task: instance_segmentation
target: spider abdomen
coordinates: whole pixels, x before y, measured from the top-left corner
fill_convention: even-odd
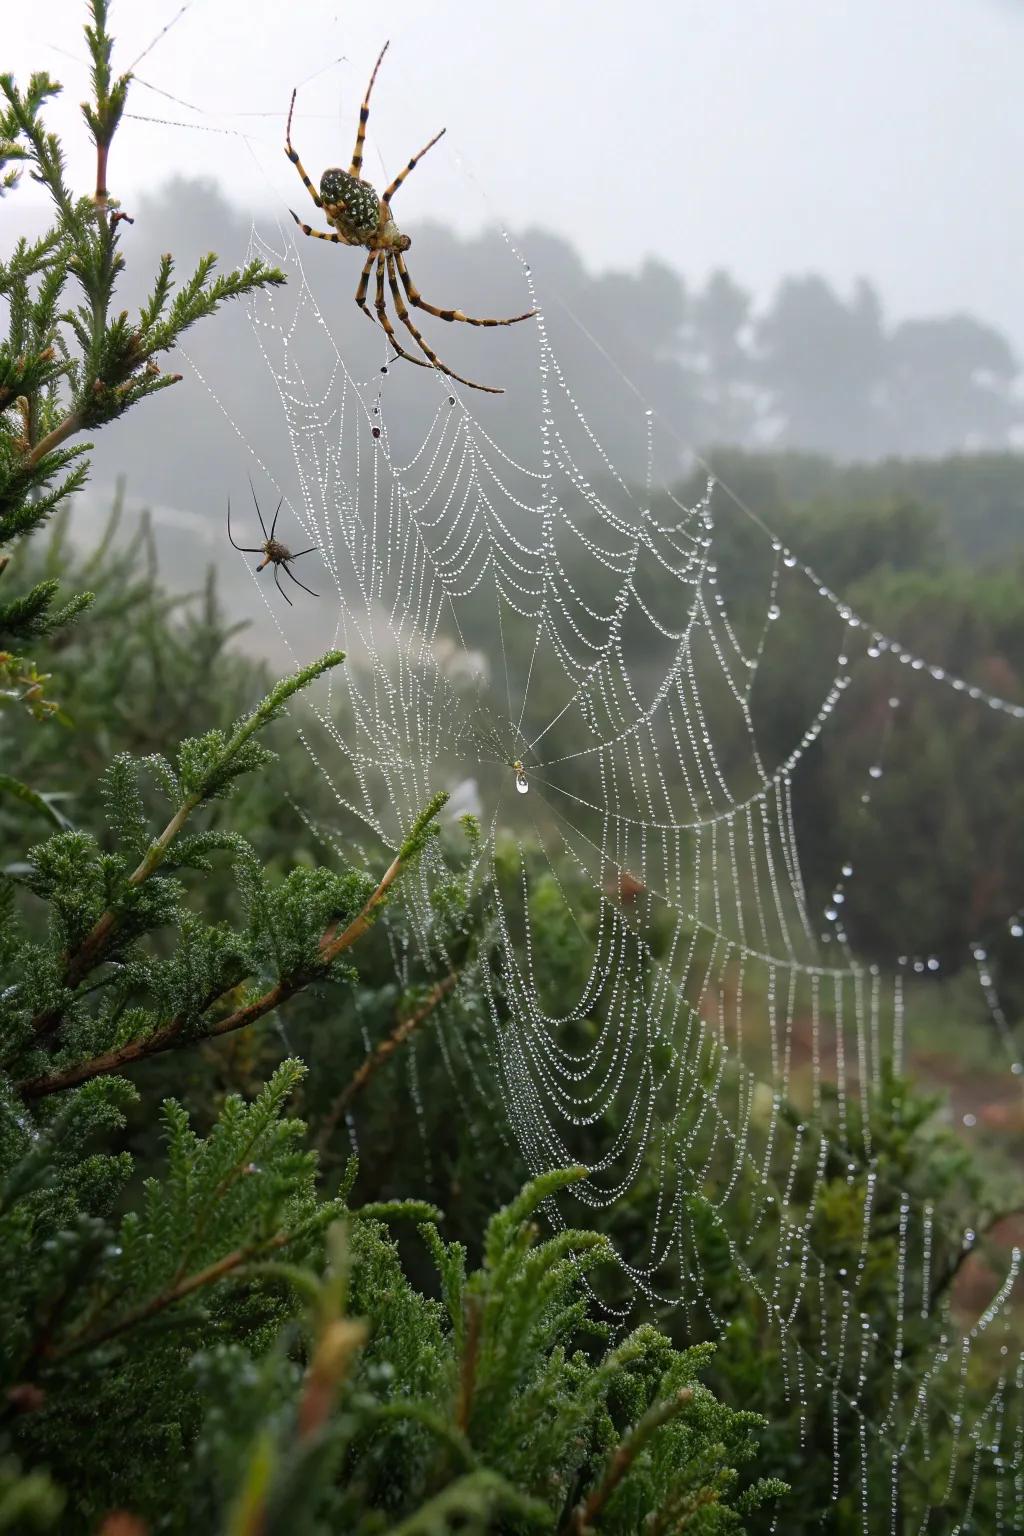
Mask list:
[[[371,238],[379,227],[381,206],[379,197],[371,185],[338,168],[330,168],[323,173],[320,184],[320,194],[329,221],[338,231],[349,239],[361,244]]]

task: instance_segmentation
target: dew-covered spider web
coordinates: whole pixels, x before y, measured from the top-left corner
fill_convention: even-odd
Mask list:
[[[379,873],[423,805],[441,788],[481,822],[472,875],[494,939],[464,973],[438,943],[431,892],[441,852],[432,851],[384,917],[399,980],[454,974],[485,1001],[478,1035],[501,1093],[510,1145],[529,1173],[583,1163],[590,1172],[547,1211],[556,1226],[611,1214],[624,1285],[601,1304],[624,1327],[633,1295],[682,1316],[691,1336],[758,1348],[795,1425],[784,1476],[828,1467],[823,1528],[859,1532],[1011,1532],[1024,1528],[1022,1369],[1016,1248],[973,1317],[951,1305],[949,1280],[976,1239],[953,1229],[945,1195],[900,1182],[900,1091],[907,993],[941,968],[936,954],[908,952],[893,963],[865,958],[848,921],[859,871],[853,836],[821,901],[806,881],[800,798],[838,720],[860,722],[843,782],[865,827],[875,814],[910,692],[940,691],[987,725],[1020,736],[1024,711],[919,656],[864,620],[712,476],[684,501],[655,474],[660,419],[619,379],[621,416],[641,445],[646,475],[621,474],[577,404],[547,330],[544,289],[509,242],[506,257],[542,317],[519,345],[535,357],[530,454],[503,447],[503,408],[438,374],[386,358],[356,370],[312,292],[293,244],[253,238],[253,251],[287,269],[289,286],[252,305],[253,350],[274,382],[287,438],[273,445],[277,424],[240,419],[217,383],[258,485],[273,485],[296,537],[319,546],[323,569],[301,568],[321,596],[293,615],[264,581],[254,597],[303,660],[335,643],[348,657],[297,731],[337,798],[338,824],[322,833]],[[453,1114],[481,1113],[459,1062],[467,1043],[440,1008],[432,1025],[451,1069]],[[800,710],[767,711],[765,680],[796,664],[792,624],[815,634],[812,661],[800,650]],[[981,935],[973,959],[1009,1073],[1021,1068]],[[488,332],[477,372],[500,378],[505,333]],[[416,1042],[407,1057],[415,1098]]]

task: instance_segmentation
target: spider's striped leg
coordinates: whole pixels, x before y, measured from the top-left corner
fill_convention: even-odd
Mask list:
[[[285,152],[290,161],[295,165],[304,184],[318,208],[323,208],[322,200],[309,178],[297,153],[292,146],[290,136],[293,113],[297,94],[297,88],[293,91],[287,120]]]
[[[385,254],[380,252],[377,257],[375,308],[381,325],[398,355],[419,366],[430,367],[431,365],[404,350],[399,344],[392,324],[386,312],[384,289]]]
[[[308,548],[290,555],[289,560],[293,561],[303,555],[317,550],[320,546],[310,546]]]
[[[399,318],[413,336],[419,346],[434,367],[446,375],[475,389],[491,393],[503,393],[504,389],[478,384],[456,373],[444,364],[428,345],[412,321],[401,293],[395,268],[395,257],[389,254],[387,258],[388,277],[395,306]]]
[[[373,324],[373,318],[367,305],[366,298],[370,278],[377,256],[377,252],[371,251],[363,267],[355,298],[357,304],[369,321]]]
[[[231,533],[230,512],[230,500],[228,500],[227,509],[227,529],[230,543],[234,548],[240,552],[262,553],[262,547],[256,547],[238,546],[235,542]]]
[[[314,229],[300,220],[294,210],[289,210],[296,223],[302,232],[308,236],[346,245],[351,243],[340,234],[336,232],[325,232]]]
[[[382,202],[388,206],[394,194],[417,164],[422,157],[434,146],[445,133],[447,129],[442,129],[415,155],[411,158],[407,164],[385,191],[382,197]]]
[[[273,540],[275,535],[276,525],[279,513],[283,504],[283,496],[282,496],[275,512],[270,533],[270,540]]]
[[[403,255],[396,252],[395,258],[402,283],[412,304],[445,321],[458,321],[475,326],[489,327],[511,325],[536,316],[540,311],[534,310],[512,317],[500,319],[490,318],[480,318],[469,316],[458,309],[441,309],[424,300],[409,274]]]
[[[306,592],[315,597],[320,596],[317,594],[296,578],[289,568],[289,562],[282,562],[282,567],[286,575],[287,575]]]
[[[277,588],[289,606],[294,606],[291,600],[281,586],[279,576],[278,566],[275,562],[274,569],[274,578]]]
[[[380,65],[390,43],[386,42],[379,55],[371,75],[360,111],[359,123],[353,156],[349,172],[352,177],[359,179],[362,165],[366,128],[369,115],[369,100]]]

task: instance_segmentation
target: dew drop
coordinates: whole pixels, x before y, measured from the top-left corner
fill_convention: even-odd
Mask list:
[[[869,766],[869,776],[875,779],[879,779],[882,777],[883,771],[882,767],[877,764]]]
[[[769,607],[767,611],[767,618],[772,621],[777,620],[780,616],[780,609],[778,605],[773,603]]]

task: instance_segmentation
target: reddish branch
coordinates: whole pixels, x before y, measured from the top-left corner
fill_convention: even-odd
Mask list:
[[[460,1384],[457,1417],[457,1426],[464,1435],[468,1432],[476,1383],[476,1374],[480,1348],[483,1314],[482,1302],[479,1296],[472,1295],[466,1298],[466,1322],[465,1337],[460,1368]]]
[[[261,1243],[234,1250],[207,1267],[179,1281],[141,1307],[127,1314],[101,1330],[78,1337],[53,1352],[54,1358],[61,1358],[107,1342],[163,1311],[174,1303],[215,1282],[257,1257],[284,1247],[294,1236],[292,1232],[281,1231]]]
[[[667,1422],[693,1400],[693,1389],[684,1388],[649,1410],[617,1448],[600,1483],[587,1498],[576,1505],[564,1530],[572,1536],[582,1536],[593,1528],[596,1519],[632,1465],[639,1453],[657,1429]]]
[[[289,981],[281,980],[258,998],[209,1025],[202,1033],[190,1038],[199,1040],[214,1038],[249,1026],[303,989],[367,932],[375,913],[400,872],[404,861],[399,853],[359,913],[339,934],[337,923],[330,926],[320,940],[318,973]],[[95,1077],[130,1066],[140,1060],[187,1043],[183,1038],[190,1015],[175,1015],[163,1028],[63,1070],[23,1081],[19,1086],[23,1098],[33,1099],[76,1086]],[[92,967],[116,924],[116,916],[108,911],[101,917],[67,967],[76,984]],[[191,808],[183,807],[130,878],[130,884],[138,884],[154,868]],[[205,1006],[210,1007],[217,997],[211,997]]]
[[[337,1096],[324,1119],[317,1138],[318,1149],[323,1150],[329,1142],[338,1123],[355,1097],[363,1091],[373,1076],[410,1036],[434,1011],[455,986],[458,978],[457,972],[451,972],[433,987],[419,1008],[398,1022],[390,1033],[369,1052],[350,1080]]]
[[[62,984],[67,989],[73,989],[102,958],[119,925],[119,913],[109,908],[100,917],[74,953],[67,958]],[[186,799],[129,877],[127,883],[130,888],[143,884],[161,863],[171,843],[200,802],[201,796],[195,795]],[[63,1008],[56,1007],[43,1011],[32,1020],[32,1027],[37,1034],[46,1034],[56,1028],[63,1015]]]

